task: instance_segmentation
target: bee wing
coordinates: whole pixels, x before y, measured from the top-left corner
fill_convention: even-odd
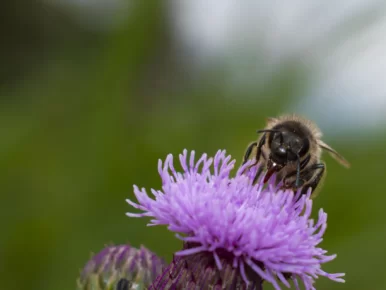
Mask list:
[[[348,168],[350,167],[350,163],[341,155],[327,144],[320,140],[319,141],[319,146],[323,149],[329,152],[330,156],[331,156],[338,162],[345,167]]]

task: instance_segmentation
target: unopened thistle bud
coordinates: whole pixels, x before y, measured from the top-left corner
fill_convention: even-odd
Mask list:
[[[162,271],[164,264],[163,260],[159,258],[147,249],[143,247],[139,249],[134,248],[128,245],[120,245],[107,247],[97,254],[93,256],[84,268],[78,281],[78,290],[123,290],[146,289]]]

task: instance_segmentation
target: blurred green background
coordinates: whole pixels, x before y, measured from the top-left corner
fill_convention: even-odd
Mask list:
[[[2,22],[0,29],[0,123],[2,140],[0,144],[1,192],[0,289],[73,290],[79,272],[93,252],[98,252],[108,243],[130,243],[135,246],[143,244],[168,260],[181,245],[164,227],[146,228],[147,220],[130,219],[124,215],[130,208],[124,200],[133,197],[132,184],[156,189],[161,185],[157,172],[157,161],[169,153],[178,154],[185,148],[213,154],[219,149],[225,149],[240,161],[247,144],[256,137],[255,130],[264,126],[265,118],[287,112],[294,102],[298,102],[309,76],[300,63],[287,63],[263,86],[244,89],[229,89],[227,72],[219,65],[198,73],[190,69],[189,54],[182,57],[171,30],[167,2],[150,1],[132,2],[117,9],[105,27],[85,24],[85,13],[92,13],[96,24],[102,21],[101,12],[68,5],[63,2],[17,0],[4,2],[0,11]],[[324,208],[329,215],[329,225],[323,245],[331,253],[338,253],[338,259],[324,266],[326,271],[346,273],[346,285],[322,279],[316,283],[317,289],[386,289],[383,273],[386,268],[385,178],[386,140],[385,130],[367,131],[362,129],[352,135],[342,134],[329,135],[325,130],[326,140],[352,163],[351,170],[346,170],[327,156],[328,174],[322,193],[315,202],[315,208]]]

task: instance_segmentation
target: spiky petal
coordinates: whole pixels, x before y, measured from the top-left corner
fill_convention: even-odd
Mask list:
[[[241,167],[233,178],[229,176],[236,162],[220,150],[214,158],[208,158],[205,153],[196,163],[193,151],[189,157],[186,149],[180,157],[182,172],[176,172],[172,155],[168,155],[164,163],[160,160],[158,168],[162,181],[162,190],[151,190],[153,197],[149,196],[145,189],[133,188],[138,202],[126,201],[142,213],[127,213],[131,217],[152,217],[150,225],[167,225],[169,230],[177,233],[178,238],[192,246],[175,254],[179,256],[195,255],[204,253],[212,257],[219,272],[230,265],[236,269],[246,284],[254,282],[249,280],[247,273],[250,269],[263,279],[273,284],[276,289],[280,289],[279,281],[289,287],[287,278],[291,277],[296,285],[299,278],[307,289],[314,289],[314,279],[321,275],[338,282],[345,282],[342,278],[343,274],[329,274],[321,269],[321,265],[335,258],[335,254],[331,256],[326,255],[326,251],[318,246],[321,241],[327,225],[327,215],[320,209],[317,223],[311,219],[312,201],[308,195],[299,196],[301,192],[295,193],[289,190],[282,190],[271,181],[266,188],[261,180],[254,185],[252,181],[258,167],[246,170],[249,163]]]

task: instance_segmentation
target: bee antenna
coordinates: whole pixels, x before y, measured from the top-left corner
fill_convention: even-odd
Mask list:
[[[258,133],[266,133],[264,132],[274,133],[281,132],[280,130],[266,129],[263,129],[255,131]]]
[[[297,158],[297,164],[296,179],[295,185],[297,189],[299,187],[300,179],[300,157],[298,153],[296,154]]]
[[[273,129],[264,129],[260,130],[257,130],[257,133],[267,133],[265,132],[272,133],[280,133],[280,143],[283,144],[283,136],[282,131]]]

